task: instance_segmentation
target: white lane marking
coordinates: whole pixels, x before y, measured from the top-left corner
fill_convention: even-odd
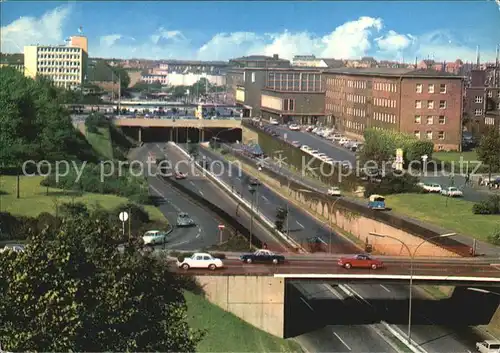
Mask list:
[[[353,295],[353,293],[344,285],[340,285],[338,286],[347,296],[352,297]]]
[[[190,183],[193,187],[197,187],[196,186],[193,181],[190,181]]]
[[[266,197],[262,195],[262,197],[261,195],[262,199],[268,203],[270,203],[270,202]]]
[[[170,247],[173,247],[188,243],[190,241],[183,241],[178,243],[172,244],[171,243]]]
[[[196,236],[196,238],[199,238],[201,235],[202,230],[201,227],[198,227],[198,232]]]
[[[339,335],[334,331],[333,332],[333,333],[346,348],[350,351],[351,351],[351,349]]]
[[[300,222],[296,221],[297,224],[303,229],[304,229],[304,227]]]
[[[338,298],[338,299],[343,300],[343,298],[333,287],[328,284],[323,284],[324,287]]]
[[[200,190],[199,189],[199,193],[203,196],[204,196],[203,192]]]
[[[307,302],[303,297],[300,297],[301,301],[312,311],[314,311],[314,310]]]
[[[386,291],[390,293],[391,292],[388,288],[381,284],[379,285]]]

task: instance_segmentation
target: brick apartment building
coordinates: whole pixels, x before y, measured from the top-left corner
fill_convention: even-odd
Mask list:
[[[325,107],[326,121],[335,124],[337,128],[356,138],[361,138],[365,129],[372,128],[399,131],[414,135],[421,139],[428,139],[434,142],[436,150],[459,150],[461,146],[463,78],[444,72],[429,70],[375,68],[365,69],[352,69],[344,68],[324,71],[326,89],[325,96]]]

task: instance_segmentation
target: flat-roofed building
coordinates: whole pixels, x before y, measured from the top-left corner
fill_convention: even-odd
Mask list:
[[[436,150],[459,150],[461,146],[463,91],[463,78],[449,73],[426,70],[382,68],[371,68],[369,69],[333,69],[325,71],[325,111],[327,124],[332,124],[353,137],[361,139],[364,131],[369,128],[399,131],[413,135],[420,139],[427,139],[434,142]]]

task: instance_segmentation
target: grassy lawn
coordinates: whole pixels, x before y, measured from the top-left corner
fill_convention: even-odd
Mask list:
[[[98,133],[92,133],[86,130],[86,139],[92,146],[96,152],[103,157],[110,160],[113,159],[113,151],[110,134],[109,128],[98,128]]]
[[[462,155],[464,161],[476,161],[477,159],[477,155],[475,151],[468,151],[466,152],[434,152],[432,156],[442,161],[449,162],[454,161],[459,162]]]
[[[188,292],[184,292],[188,307],[188,321],[191,327],[197,329],[203,329],[207,331],[203,340],[199,343],[197,351],[200,352],[302,352],[299,345],[296,342],[279,338],[269,334],[248,324],[234,315],[227,312],[198,295]]]
[[[473,203],[471,202],[458,199],[448,198],[448,202],[446,203],[447,198],[440,195],[430,194],[400,194],[396,195],[388,195],[385,203],[397,213],[401,213],[422,221],[427,221],[433,224],[458,233],[471,236],[479,240],[487,241],[487,236],[493,233],[497,227],[500,227],[500,215],[476,215],[472,213],[472,209]]]
[[[16,198],[16,176],[0,176],[0,211],[20,215],[35,217],[42,212],[47,212],[55,214],[56,203],[72,202],[70,201],[82,202],[89,206],[98,204],[106,209],[112,209],[123,203],[127,202],[127,199],[119,196],[88,193],[78,196],[71,195],[71,191],[49,188],[49,196],[46,195],[46,187],[41,186],[40,183],[43,178],[39,176],[31,177],[23,176],[20,180],[20,199]],[[166,220],[162,213],[154,206],[145,206],[152,220],[165,222]]]

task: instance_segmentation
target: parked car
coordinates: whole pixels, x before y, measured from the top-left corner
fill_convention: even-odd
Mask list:
[[[332,196],[341,196],[341,191],[339,187],[332,187],[328,189],[327,194],[327,195]]]
[[[385,203],[385,199],[383,196],[379,195],[372,195],[369,197],[368,208],[378,210],[385,210],[386,208]]]
[[[486,341],[478,342],[476,344],[476,349],[481,353],[496,353],[500,352],[500,341],[496,340],[484,340]]]
[[[250,177],[249,180],[249,185],[256,186],[262,185],[261,184],[261,182],[256,178]]]
[[[440,193],[444,196],[455,197],[461,197],[463,196],[463,192],[458,189],[459,188],[453,187],[447,187],[449,188],[442,189]]]
[[[177,260],[177,266],[182,269],[187,270],[191,268],[198,268],[214,270],[218,268],[223,268],[224,265],[221,259],[215,258],[211,255],[207,253],[195,253],[190,257],[186,257],[181,261]]]
[[[300,130],[300,126],[295,124],[291,124],[289,127],[290,130],[293,131],[298,131]]]
[[[10,244],[6,245],[1,250],[0,248],[0,253],[6,252],[9,251],[20,252],[24,252],[25,250],[24,245],[18,244]]]
[[[338,260],[338,265],[342,267],[347,269],[354,268],[370,268],[374,270],[385,267],[382,261],[375,259],[368,255],[364,254],[358,254],[360,255],[355,255],[351,257],[343,257]]]
[[[309,152],[310,151],[310,147],[307,145],[303,145],[299,148],[302,150],[306,152]]]
[[[182,212],[183,213],[179,213],[177,218],[176,223],[177,227],[188,227],[196,225],[193,219],[186,213]]]
[[[308,126],[306,129],[307,132],[312,132],[314,128],[313,126]]]
[[[436,193],[440,193],[442,190],[441,186],[438,184],[432,183],[434,184],[426,184],[424,183],[422,187],[427,192]]]
[[[292,141],[292,142],[291,144],[296,147],[300,148],[301,147],[301,143],[298,141]]]
[[[166,232],[161,231],[157,230],[150,230],[145,233],[142,238],[144,243],[144,245],[150,245],[161,244],[165,243],[167,239],[167,235]]]
[[[331,138],[331,140],[335,142],[339,141],[344,137],[340,134],[334,134]]]
[[[279,125],[279,122],[275,119],[271,118],[269,121],[270,124],[273,125]]]
[[[266,249],[261,249],[254,252],[255,253],[244,254],[240,256],[240,261],[248,263],[267,263],[280,264],[284,263],[285,259],[284,255],[279,255],[272,252]]]
[[[176,171],[175,174],[175,179],[179,180],[184,179],[188,178],[187,177],[187,175],[178,171]]]
[[[347,138],[343,137],[338,141],[338,144],[342,146],[349,141]]]

